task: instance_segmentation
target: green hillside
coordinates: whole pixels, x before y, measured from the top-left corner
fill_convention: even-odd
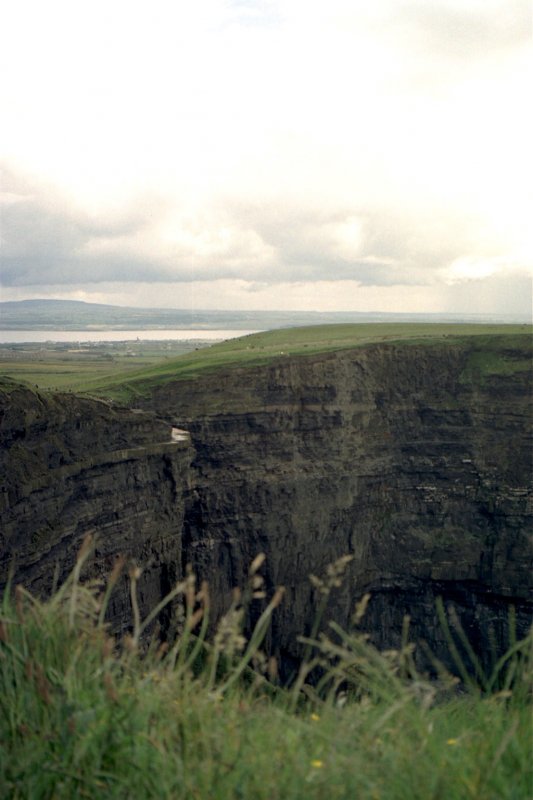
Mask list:
[[[476,350],[482,352],[490,341],[490,349],[503,350],[532,341],[530,326],[453,325],[445,324],[360,324],[328,325],[277,330],[245,336],[198,350],[121,376],[119,380],[114,376],[71,388],[124,400],[132,399],[138,395],[147,395],[154,387],[169,381],[190,379],[208,371],[247,366],[257,366],[289,357],[303,357],[324,352],[354,348],[372,344],[404,342],[408,344],[427,343],[459,343],[471,337]],[[493,358],[497,371],[505,371],[502,359]],[[515,363],[510,369],[518,368]]]
[[[13,361],[1,364],[1,373],[9,377],[37,384],[42,388],[57,388],[108,397],[121,401],[130,401],[139,396],[146,396],[154,387],[166,382],[193,378],[208,371],[247,366],[255,366],[291,357],[303,357],[324,352],[347,349],[378,343],[435,344],[463,342],[468,339],[472,341],[473,355],[472,368],[474,372],[503,372],[527,368],[527,363],[519,363],[505,355],[505,351],[532,341],[532,327],[528,325],[505,325],[426,323],[367,323],[325,325],[279,329],[245,336],[201,348],[175,357],[169,356],[143,363],[136,359],[129,363],[124,359],[107,364],[103,360],[91,362],[81,357],[78,364],[71,358],[67,367],[33,360],[31,364]]]

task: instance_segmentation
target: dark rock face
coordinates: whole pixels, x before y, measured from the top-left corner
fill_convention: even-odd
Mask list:
[[[396,645],[405,613],[411,616],[412,639],[428,641],[441,657],[447,649],[436,615],[435,600],[438,595],[455,605],[474,647],[488,651],[491,637],[506,646],[510,605],[515,606],[519,627],[523,632],[530,621],[531,550],[528,539],[533,524],[532,486],[531,370],[526,369],[531,350],[507,355],[527,365],[508,374],[470,375],[468,346],[390,346],[376,345],[364,349],[283,361],[273,366],[242,370],[162,387],[150,403],[161,416],[190,431],[195,454],[185,516],[184,553],[220,597],[242,581],[251,560],[260,551],[267,553],[266,576],[269,585],[284,584],[287,598],[278,611],[272,638],[285,663],[298,653],[295,636],[309,630],[318,599],[308,580],[309,573],[321,575],[327,564],[346,553],[354,556],[342,588],[333,592],[326,616],[348,624],[357,598],[369,591],[372,597],[364,623],[379,646]]]
[[[50,589],[56,568],[61,581],[71,569],[86,533],[97,534],[96,550],[91,569],[93,575],[109,574],[117,555],[123,554],[144,568],[138,585],[140,604],[144,610],[152,608],[169,589],[177,576],[176,565],[181,563],[184,488],[187,484],[191,452],[188,442],[171,442],[171,428],[148,414],[112,409],[107,404],[67,395],[40,394],[23,388],[0,394],[1,471],[4,478],[0,502],[0,582],[5,582],[10,569],[14,571],[14,580],[42,594]],[[126,580],[113,597],[109,613],[115,627],[121,628],[132,618]]]
[[[223,610],[232,587],[243,584],[250,562],[261,551],[268,556],[263,570],[268,588],[284,584],[287,596],[275,616],[270,645],[288,670],[300,651],[295,637],[310,630],[318,600],[308,574],[321,575],[328,564],[346,553],[353,556],[344,583],[332,593],[325,617],[348,625],[358,597],[372,593],[364,624],[378,646],[397,645],[405,613],[411,615],[411,639],[427,641],[438,656],[446,658],[447,646],[436,615],[435,600],[439,596],[456,607],[474,648],[489,654],[492,639],[501,650],[508,644],[509,607],[515,607],[518,631],[524,633],[531,616],[532,445],[530,343],[523,346],[497,355],[506,368],[479,369],[470,344],[380,345],[302,358],[285,358],[268,366],[231,370],[162,386],[141,411],[118,409],[70,395],[38,395],[22,389],[3,396],[0,426],[6,479],[1,524],[0,557],[3,576],[14,556],[19,566],[15,578],[36,589],[47,589],[57,559],[68,570],[84,531],[98,530],[97,571],[108,569],[116,553],[125,552],[145,567],[141,589],[145,608],[155,603],[189,562],[210,584],[216,611]],[[123,625],[129,605],[125,584],[112,609],[115,625]],[[192,442],[169,442],[171,425],[189,430]],[[492,359],[490,342],[483,345]]]

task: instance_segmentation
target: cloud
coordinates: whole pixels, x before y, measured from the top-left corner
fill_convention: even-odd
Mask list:
[[[529,44],[531,33],[531,4],[526,0],[471,0],[467,4],[460,0],[442,0],[431,2],[424,0],[409,0],[395,4],[392,10],[392,20],[394,24],[403,26],[403,40],[424,55],[444,59],[449,62],[455,59],[472,62],[478,59],[483,61],[496,55],[504,55],[515,47]]]
[[[318,281],[352,281],[362,286],[419,286],[458,282],[504,270],[508,264],[500,252],[498,238],[491,238],[481,221],[447,209],[410,212],[387,206],[348,206],[318,203],[315,197],[297,201],[286,197],[217,197],[199,207],[168,197],[140,195],[114,213],[92,214],[74,205],[53,186],[31,182],[12,174],[6,182],[2,218],[2,284],[9,286],[96,284],[106,282],[204,282],[230,279],[269,285]]]
[[[139,208],[123,210],[117,215],[97,216],[76,208],[66,197],[49,185],[31,181],[6,171],[3,176],[2,210],[1,280],[7,286],[39,284],[67,284],[79,281],[81,276],[90,283],[106,280],[112,275],[119,279],[147,279],[150,274],[148,266],[132,252],[133,244],[146,228],[148,221],[147,212]]]
[[[528,33],[529,3],[518,0],[336,0],[206,0],[201,3],[98,1],[82,7],[62,0],[22,0],[6,9],[0,68],[6,76],[0,95],[6,169],[3,179],[1,282],[6,287],[56,287],[56,291],[100,293],[119,284],[140,300],[150,284],[165,303],[175,285],[178,298],[184,286],[202,287],[202,295],[224,291],[220,304],[250,300],[284,304],[288,301],[364,304],[395,296],[421,304],[458,303],[472,280],[491,287],[504,274],[514,281],[531,267],[530,182],[525,173],[530,154],[531,115],[524,46]]]

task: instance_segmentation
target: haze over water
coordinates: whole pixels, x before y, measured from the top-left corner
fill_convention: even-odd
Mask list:
[[[154,330],[111,330],[101,331],[85,330],[81,331],[47,330],[43,331],[29,330],[0,330],[0,344],[12,344],[58,342],[72,343],[138,341],[159,341],[170,340],[177,341],[200,340],[213,342],[247,335],[258,332],[254,330],[227,330],[223,329],[213,330],[189,330],[158,329]]]

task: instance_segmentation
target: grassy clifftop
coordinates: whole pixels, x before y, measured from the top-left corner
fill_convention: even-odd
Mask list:
[[[528,360],[509,356],[512,350],[522,351],[532,344],[532,326],[526,325],[451,324],[429,323],[370,323],[366,324],[340,324],[280,329],[240,337],[174,357],[168,357],[145,366],[109,363],[109,369],[85,361],[77,366],[71,359],[68,369],[63,365],[57,376],[46,364],[25,364],[23,378],[44,388],[62,387],[61,389],[107,397],[122,401],[130,401],[139,396],[147,396],[156,387],[166,382],[194,378],[201,374],[239,367],[253,367],[292,357],[302,357],[378,344],[395,344],[458,345],[468,343],[472,351],[472,362],[468,375],[491,372],[506,373],[528,368]],[[4,374],[17,377],[21,374],[16,363],[2,365]]]
[[[344,324],[285,329],[249,335],[228,341],[168,360],[139,371],[125,374],[119,377],[100,378],[91,385],[85,384],[84,390],[123,401],[148,394],[156,387],[167,382],[194,378],[201,374],[239,367],[259,366],[290,357],[307,357],[322,353],[344,350],[378,344],[406,344],[449,345],[469,343],[472,349],[472,374],[489,371],[512,372],[530,367],[532,361],[510,357],[510,352],[532,346],[531,327],[519,325],[506,326],[486,325],[410,324]]]

